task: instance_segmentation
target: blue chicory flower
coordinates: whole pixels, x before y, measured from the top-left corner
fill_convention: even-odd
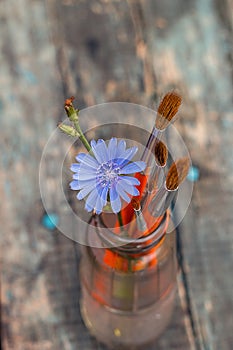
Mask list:
[[[107,147],[105,140],[99,139],[97,142],[93,140],[91,142],[91,154],[79,153],[76,159],[79,163],[73,163],[70,169],[74,172],[73,180],[70,184],[71,190],[80,190],[76,197],[81,200],[87,196],[85,206],[85,210],[90,211],[95,210],[97,214],[100,214],[107,203],[107,198],[110,198],[111,207],[114,213],[118,213],[121,209],[121,197],[125,202],[130,202],[130,198],[129,195],[135,196],[139,195],[139,191],[135,186],[139,185],[140,181],[134,177],[130,176],[124,176],[142,171],[146,168],[146,163],[142,161],[130,162],[138,150],[137,147],[126,149],[126,143],[123,139],[118,142],[116,138],[111,138]]]

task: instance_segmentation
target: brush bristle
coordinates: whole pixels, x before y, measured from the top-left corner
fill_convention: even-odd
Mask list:
[[[136,210],[140,210],[141,207],[139,199],[135,198],[132,198],[131,203],[132,207]]]
[[[182,102],[182,99],[180,95],[174,92],[170,92],[165,95],[160,104],[158,108],[156,120],[156,128],[160,130],[161,130],[165,129],[176,114]]]
[[[178,160],[172,164],[168,172],[166,179],[166,186],[168,190],[173,190],[177,189],[179,185],[183,182],[186,177],[187,176],[190,164],[189,158],[185,157]]]
[[[155,147],[154,152],[156,163],[160,166],[165,166],[165,165],[167,161],[168,155],[168,151],[166,145],[161,141],[160,141],[156,143]]]

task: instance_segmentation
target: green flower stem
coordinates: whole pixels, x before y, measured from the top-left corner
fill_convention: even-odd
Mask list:
[[[66,100],[65,102],[65,106],[64,107],[68,117],[73,124],[77,133],[78,133],[79,138],[89,153],[91,151],[91,147],[89,143],[85,137],[79,125],[79,120],[78,116],[79,110],[74,108],[73,103],[74,97],[70,97],[72,98]]]
[[[73,120],[74,126],[79,135],[79,138],[89,153],[91,151],[91,147],[89,143],[83,133],[77,120],[75,120],[74,122]]]

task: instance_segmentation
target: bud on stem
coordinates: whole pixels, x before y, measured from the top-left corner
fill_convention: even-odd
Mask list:
[[[78,122],[78,114],[79,110],[76,110],[73,105],[73,100],[75,99],[73,96],[67,99],[66,100],[64,106],[64,108],[70,121],[74,122]]]
[[[60,130],[64,133],[73,137],[80,137],[80,135],[76,129],[74,127],[63,124],[59,124],[58,126]]]
[[[59,125],[59,128],[65,133],[71,136],[78,137],[83,144],[89,153],[91,150],[91,148],[89,143],[83,133],[80,127],[78,115],[79,111],[74,108],[73,103],[74,98],[73,96],[65,100],[64,108],[70,121],[73,123],[74,127],[69,126],[62,124]]]

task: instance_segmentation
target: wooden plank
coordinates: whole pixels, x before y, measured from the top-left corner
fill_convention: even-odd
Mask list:
[[[0,241],[1,247],[1,291],[2,313],[2,338],[3,349],[52,349],[67,348],[66,344],[71,336],[65,328],[67,324],[75,324],[77,316],[72,312],[78,308],[77,299],[75,293],[78,279],[76,267],[77,261],[72,242],[60,235],[46,231],[40,224],[41,217],[43,213],[38,184],[38,168],[43,147],[63,112],[59,102],[63,99],[58,78],[59,73],[56,67],[55,51],[50,42],[48,25],[44,2],[32,2],[21,0],[16,3],[12,1],[2,1],[0,5],[1,19],[4,24],[1,28],[1,93],[1,128],[4,132],[1,138],[1,197],[4,204],[1,208],[2,233]],[[73,300],[72,307],[68,307],[70,313],[64,318],[67,301]],[[56,310],[59,305],[64,305],[64,309]],[[63,262],[71,261],[69,268]],[[54,300],[59,297],[58,302],[53,304]],[[70,287],[66,289],[64,282]],[[58,208],[53,207],[54,212]],[[65,323],[64,327],[60,326]]]
[[[49,233],[39,224],[43,213],[38,186],[38,166],[43,146],[56,124],[63,116],[62,106],[64,97],[73,94],[78,95],[79,108],[97,103],[120,100],[149,105],[154,94],[159,94],[172,87],[179,86],[184,96],[183,118],[178,126],[189,147],[194,161],[201,169],[201,178],[197,185],[192,206],[182,226],[182,236],[184,264],[183,275],[187,278],[188,290],[181,279],[179,283],[179,298],[176,303],[175,316],[165,335],[157,342],[156,349],[180,348],[185,350],[189,348],[229,349],[232,343],[230,323],[224,324],[226,313],[232,305],[232,280],[226,278],[232,268],[232,240],[229,233],[232,221],[231,211],[232,163],[228,151],[232,145],[232,130],[230,65],[223,56],[227,49],[224,44],[230,37],[230,27],[221,26],[216,14],[217,10],[213,1],[188,1],[161,2],[157,0],[125,1],[62,1],[32,2],[28,0],[10,1],[0,1],[0,17],[4,23],[2,27],[1,78],[4,85],[1,108],[3,136],[2,140],[2,170],[0,176],[2,203],[1,218],[3,234],[0,239],[1,255],[1,293],[4,349],[105,349],[89,336],[81,320],[78,306],[79,286],[77,269],[79,256],[73,243],[57,232]],[[51,209],[56,212],[59,208],[59,196],[50,189],[51,197],[56,198]],[[64,145],[53,151],[53,160],[59,159],[59,148]],[[225,17],[228,0],[221,11]],[[226,143],[226,148],[221,148],[222,138]],[[218,160],[224,165],[220,170]],[[9,212],[14,219],[9,220]]]
[[[3,119],[3,126],[6,131],[3,145],[6,149],[13,130],[14,140],[12,147],[3,161],[5,171],[1,173],[1,183],[5,185],[2,195],[5,205],[1,213],[6,235],[1,239],[2,257],[2,286],[1,290],[3,315],[3,349],[51,349],[104,348],[91,339],[80,319],[78,303],[79,291],[77,270],[78,258],[71,242],[55,232],[50,234],[39,225],[43,210],[39,200],[38,181],[38,165],[42,148],[61,114],[62,97],[59,86],[62,82],[64,93],[73,93],[76,80],[82,84],[82,93],[80,100],[87,105],[105,98],[95,92],[107,89],[101,95],[111,99],[114,92],[114,99],[122,90],[121,79],[125,74],[125,92],[129,89],[127,76],[131,77],[130,84],[133,88],[132,98],[138,95],[138,77],[133,70],[141,66],[134,57],[133,44],[129,51],[128,43],[124,41],[124,33],[118,21],[116,25],[117,29],[111,24],[113,20],[104,15],[109,20],[108,29],[119,34],[115,39],[123,42],[122,48],[128,56],[127,60],[121,55],[116,59],[114,80],[109,78],[116,53],[109,40],[109,74],[106,69],[106,57],[100,53],[99,71],[107,73],[105,79],[95,78],[97,70],[93,60],[95,41],[90,37],[83,43],[78,44],[80,48],[79,55],[75,52],[76,34],[76,26],[67,38],[75,39],[69,56],[68,39],[59,38],[65,29],[55,28],[53,21],[67,25],[56,13],[62,10],[72,11],[71,18],[78,22],[78,13],[81,22],[83,12],[74,11],[66,5],[47,3],[47,10],[49,14],[49,24],[46,15],[44,3],[31,3],[22,0],[16,5],[11,2],[1,2],[1,16],[7,20],[2,37],[3,38],[2,75],[5,81],[4,112],[8,117]],[[176,330],[183,334],[182,314],[179,323],[170,328],[172,335]],[[75,66],[71,69],[72,65],[69,61],[72,55],[76,65],[75,56],[82,62],[80,67]],[[49,25],[51,28],[54,46],[49,39]],[[52,209],[56,212],[59,201],[58,197]],[[186,338],[180,336],[180,344],[186,344]],[[89,7],[85,4],[82,10],[89,14]],[[92,7],[90,14],[98,12],[98,7]],[[165,348],[167,342],[161,339],[161,348]],[[25,8],[30,9],[30,17],[25,15]],[[89,82],[89,69],[94,75]],[[9,212],[11,212],[15,220],[9,220]],[[128,64],[134,59],[137,66]],[[96,18],[91,15],[90,19],[93,24]],[[63,81],[56,80],[60,73]],[[124,13],[118,9],[115,14]],[[70,28],[67,28],[65,34],[69,34]],[[68,11],[64,18],[69,19]],[[27,138],[25,141],[25,128],[27,133]],[[181,311],[178,303],[177,312]],[[98,33],[101,33],[101,23]],[[81,79],[76,74],[81,73]],[[59,151],[54,157],[59,157]],[[30,156],[30,163],[26,158]],[[14,104],[10,103],[14,98]],[[17,184],[14,180],[16,175]],[[173,336],[172,341],[176,341]]]
[[[141,1],[147,21],[147,41],[154,59],[154,67],[159,90],[163,91],[171,86],[179,86],[184,95],[184,105],[180,121],[177,125],[190,151],[194,163],[200,169],[200,179],[195,187],[192,204],[180,228],[183,248],[183,271],[187,284],[186,294],[190,303],[190,310],[193,323],[193,334],[196,338],[196,346],[206,349],[231,349],[233,342],[231,328],[233,304],[231,271],[233,267],[233,249],[231,232],[232,220],[232,156],[229,151],[232,147],[232,49],[232,18],[232,4],[228,1],[197,1],[188,3],[183,1],[177,1],[173,3],[154,1]],[[158,17],[153,16],[154,12],[158,12]],[[227,316],[227,322],[223,321]]]
[[[1,212],[4,234],[1,238],[1,263],[2,341],[4,349],[88,349],[105,348],[90,337],[81,320],[78,306],[79,294],[79,286],[77,269],[79,257],[72,242],[57,232],[48,232],[42,227],[40,222],[43,212],[38,185],[38,166],[43,147],[55,125],[61,119],[63,99],[62,93],[69,94],[76,93],[76,83],[79,89],[79,100],[83,106],[110,99],[140,102],[140,92],[144,91],[142,81],[141,62],[135,55],[134,42],[130,40],[130,35],[133,31],[133,24],[127,13],[128,8],[126,2],[116,2],[114,5],[94,2],[90,3],[79,1],[78,6],[65,2],[30,2],[26,0],[19,0],[16,5],[13,1],[2,1],[0,5],[1,18],[6,22],[2,34],[1,75],[4,81],[3,114],[8,117],[1,120],[4,129],[3,152],[1,179],[1,192],[4,205]],[[161,338],[159,348],[167,348],[168,342],[182,349],[187,349],[187,339],[184,335],[183,313],[177,300],[176,312],[177,318],[168,330],[169,338]],[[51,201],[51,209],[56,213],[59,209],[59,196],[54,192],[51,179],[48,179],[48,191],[55,200]],[[56,161],[59,157],[59,147],[64,147],[58,143],[56,150],[52,150],[52,167],[56,166]],[[103,45],[104,35],[108,41]],[[9,212],[14,219],[9,220]],[[177,331],[180,337],[174,337]],[[88,14],[88,22],[84,20]],[[82,32],[83,36],[76,35]]]

